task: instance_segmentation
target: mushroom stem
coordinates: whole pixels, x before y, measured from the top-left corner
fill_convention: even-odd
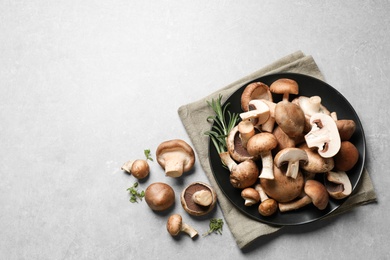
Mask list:
[[[273,199],[268,197],[268,196],[265,192],[261,186],[261,184],[257,184],[256,186],[255,184],[255,190],[259,192],[261,202],[258,208],[259,213],[264,216],[268,216],[273,215],[276,211],[278,207],[278,203]]]
[[[273,159],[271,151],[267,152],[265,152],[261,154],[262,164],[262,168],[261,173],[259,176],[259,178],[272,179],[274,179],[273,168]]]
[[[123,170],[127,172],[127,173],[131,173],[131,169],[134,162],[135,161],[128,161],[122,165],[121,170]]]
[[[183,160],[178,160],[173,158],[170,160],[166,160],[165,165],[165,170],[166,176],[175,177],[180,177],[183,173]]]
[[[305,195],[303,197],[299,199],[292,202],[284,203],[279,203],[279,209],[281,212],[285,212],[289,211],[296,210],[305,206],[311,203],[312,201],[312,200],[309,196]]]
[[[186,233],[192,238],[196,236],[197,234],[198,236],[198,232],[193,228],[187,224],[186,223],[182,223],[181,230],[182,231]]]
[[[298,175],[299,169],[299,161],[290,161],[288,164],[286,174],[287,177],[290,177],[296,179]]]
[[[321,99],[319,96],[311,96],[308,101],[310,102],[307,102],[307,106],[308,110],[313,111],[312,114],[316,113],[320,111]],[[310,113],[309,115],[311,115]]]
[[[238,131],[239,131],[242,144],[243,147],[246,148],[248,140],[255,134],[255,130],[253,124],[249,121],[251,120],[243,120],[245,121],[241,121],[238,125]]]
[[[193,201],[197,204],[203,206],[207,206],[211,205],[212,201],[213,201],[212,194],[210,191],[206,190],[199,190],[201,191],[196,191],[192,196]]]
[[[230,152],[224,152],[219,154],[222,161],[228,168],[230,172],[232,171],[235,166],[237,166],[237,164],[231,157],[229,153]]]

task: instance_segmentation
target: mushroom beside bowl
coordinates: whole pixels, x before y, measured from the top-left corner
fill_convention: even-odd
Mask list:
[[[360,120],[355,110],[349,102],[338,90],[326,83],[316,78],[302,74],[292,73],[278,73],[264,76],[248,82],[231,95],[225,102],[230,104],[228,110],[234,113],[242,113],[241,102],[241,96],[246,86],[254,82],[262,82],[269,86],[275,81],[281,78],[287,78],[295,80],[299,86],[299,95],[290,95],[289,101],[299,96],[320,96],[322,100],[322,104],[330,110],[337,112],[338,119],[352,119],[356,124],[356,129],[349,141],[354,144],[359,152],[359,159],[353,168],[347,172],[351,182],[353,191],[357,187],[364,169],[366,143],[363,128]],[[241,189],[234,188],[230,183],[229,172],[222,164],[219,155],[211,142],[209,142],[209,159],[212,171],[217,183],[224,194],[236,208],[246,215],[261,222],[273,225],[299,225],[309,223],[320,219],[328,215],[339,208],[348,198],[338,200],[331,198],[327,207],[323,210],[319,210],[312,204],[298,210],[280,213],[279,211],[274,215],[265,217],[259,214],[257,207],[253,206],[251,207],[245,206],[241,194]],[[282,100],[282,95],[276,94],[272,94],[275,103]]]

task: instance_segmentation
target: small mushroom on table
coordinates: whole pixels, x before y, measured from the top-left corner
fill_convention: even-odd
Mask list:
[[[151,184],[146,188],[145,193],[145,200],[147,204],[152,210],[157,211],[163,211],[168,209],[169,208],[174,204],[175,200],[175,193],[172,187],[169,185],[165,183],[161,182],[156,182]]]
[[[165,171],[166,176],[175,177],[180,177],[185,172],[191,170],[195,162],[195,155],[193,150],[191,146],[183,140],[179,139],[172,139],[174,140],[163,141],[157,148],[156,153],[157,161],[160,165]]]
[[[205,215],[211,211],[215,206],[217,201],[217,195],[214,190],[211,186],[205,183],[201,182],[194,182],[189,185],[182,191],[181,196],[181,202],[183,209],[191,215],[198,216]]]
[[[136,159],[138,160],[129,161],[122,165],[121,169],[128,173],[132,174],[135,178],[140,179],[146,178],[149,174],[150,170],[149,165],[146,160],[140,159]]]
[[[168,218],[166,227],[169,234],[173,236],[177,236],[180,232],[184,232],[188,234],[191,238],[193,238],[198,235],[198,233],[194,228],[187,224],[183,222],[182,216],[179,214],[173,214]]]

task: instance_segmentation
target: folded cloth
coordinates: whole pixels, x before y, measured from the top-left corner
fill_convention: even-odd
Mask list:
[[[299,73],[315,77],[321,80],[324,80],[323,76],[320,71],[314,60],[311,56],[304,55],[301,51],[297,51],[227,86],[222,88],[198,101],[179,107],[178,113],[197,154],[199,161],[211,184],[215,189],[218,197],[218,201],[224,216],[226,223],[233,235],[239,248],[243,248],[259,237],[278,231],[283,226],[273,226],[251,219],[240,212],[224,195],[220,189],[212,173],[208,157],[208,136],[204,135],[205,131],[210,130],[210,123],[206,120],[208,116],[213,115],[213,110],[208,106],[206,101],[213,99],[217,99],[220,94],[224,103],[228,97],[245,84],[257,78],[267,74],[283,72],[292,72]],[[330,216],[342,213],[356,206],[374,201],[376,200],[376,195],[370,178],[366,169],[365,169],[359,184],[353,193],[339,208],[329,215]]]

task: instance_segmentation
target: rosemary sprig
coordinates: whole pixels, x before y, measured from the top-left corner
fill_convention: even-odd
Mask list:
[[[206,236],[214,232],[214,233],[218,233],[222,235],[223,225],[224,224],[223,219],[212,218],[211,220],[210,218],[209,229],[205,234],[204,232],[203,236]]]
[[[215,113],[215,116],[209,116],[206,120],[214,124],[210,130],[204,133],[209,136],[215,147],[218,153],[220,154],[227,151],[226,138],[231,130],[237,123],[239,119],[239,114],[233,113],[227,109],[230,104],[229,102],[222,106],[222,95],[218,95],[220,96],[216,99],[212,99],[211,102],[207,100],[207,104],[212,108]]]

